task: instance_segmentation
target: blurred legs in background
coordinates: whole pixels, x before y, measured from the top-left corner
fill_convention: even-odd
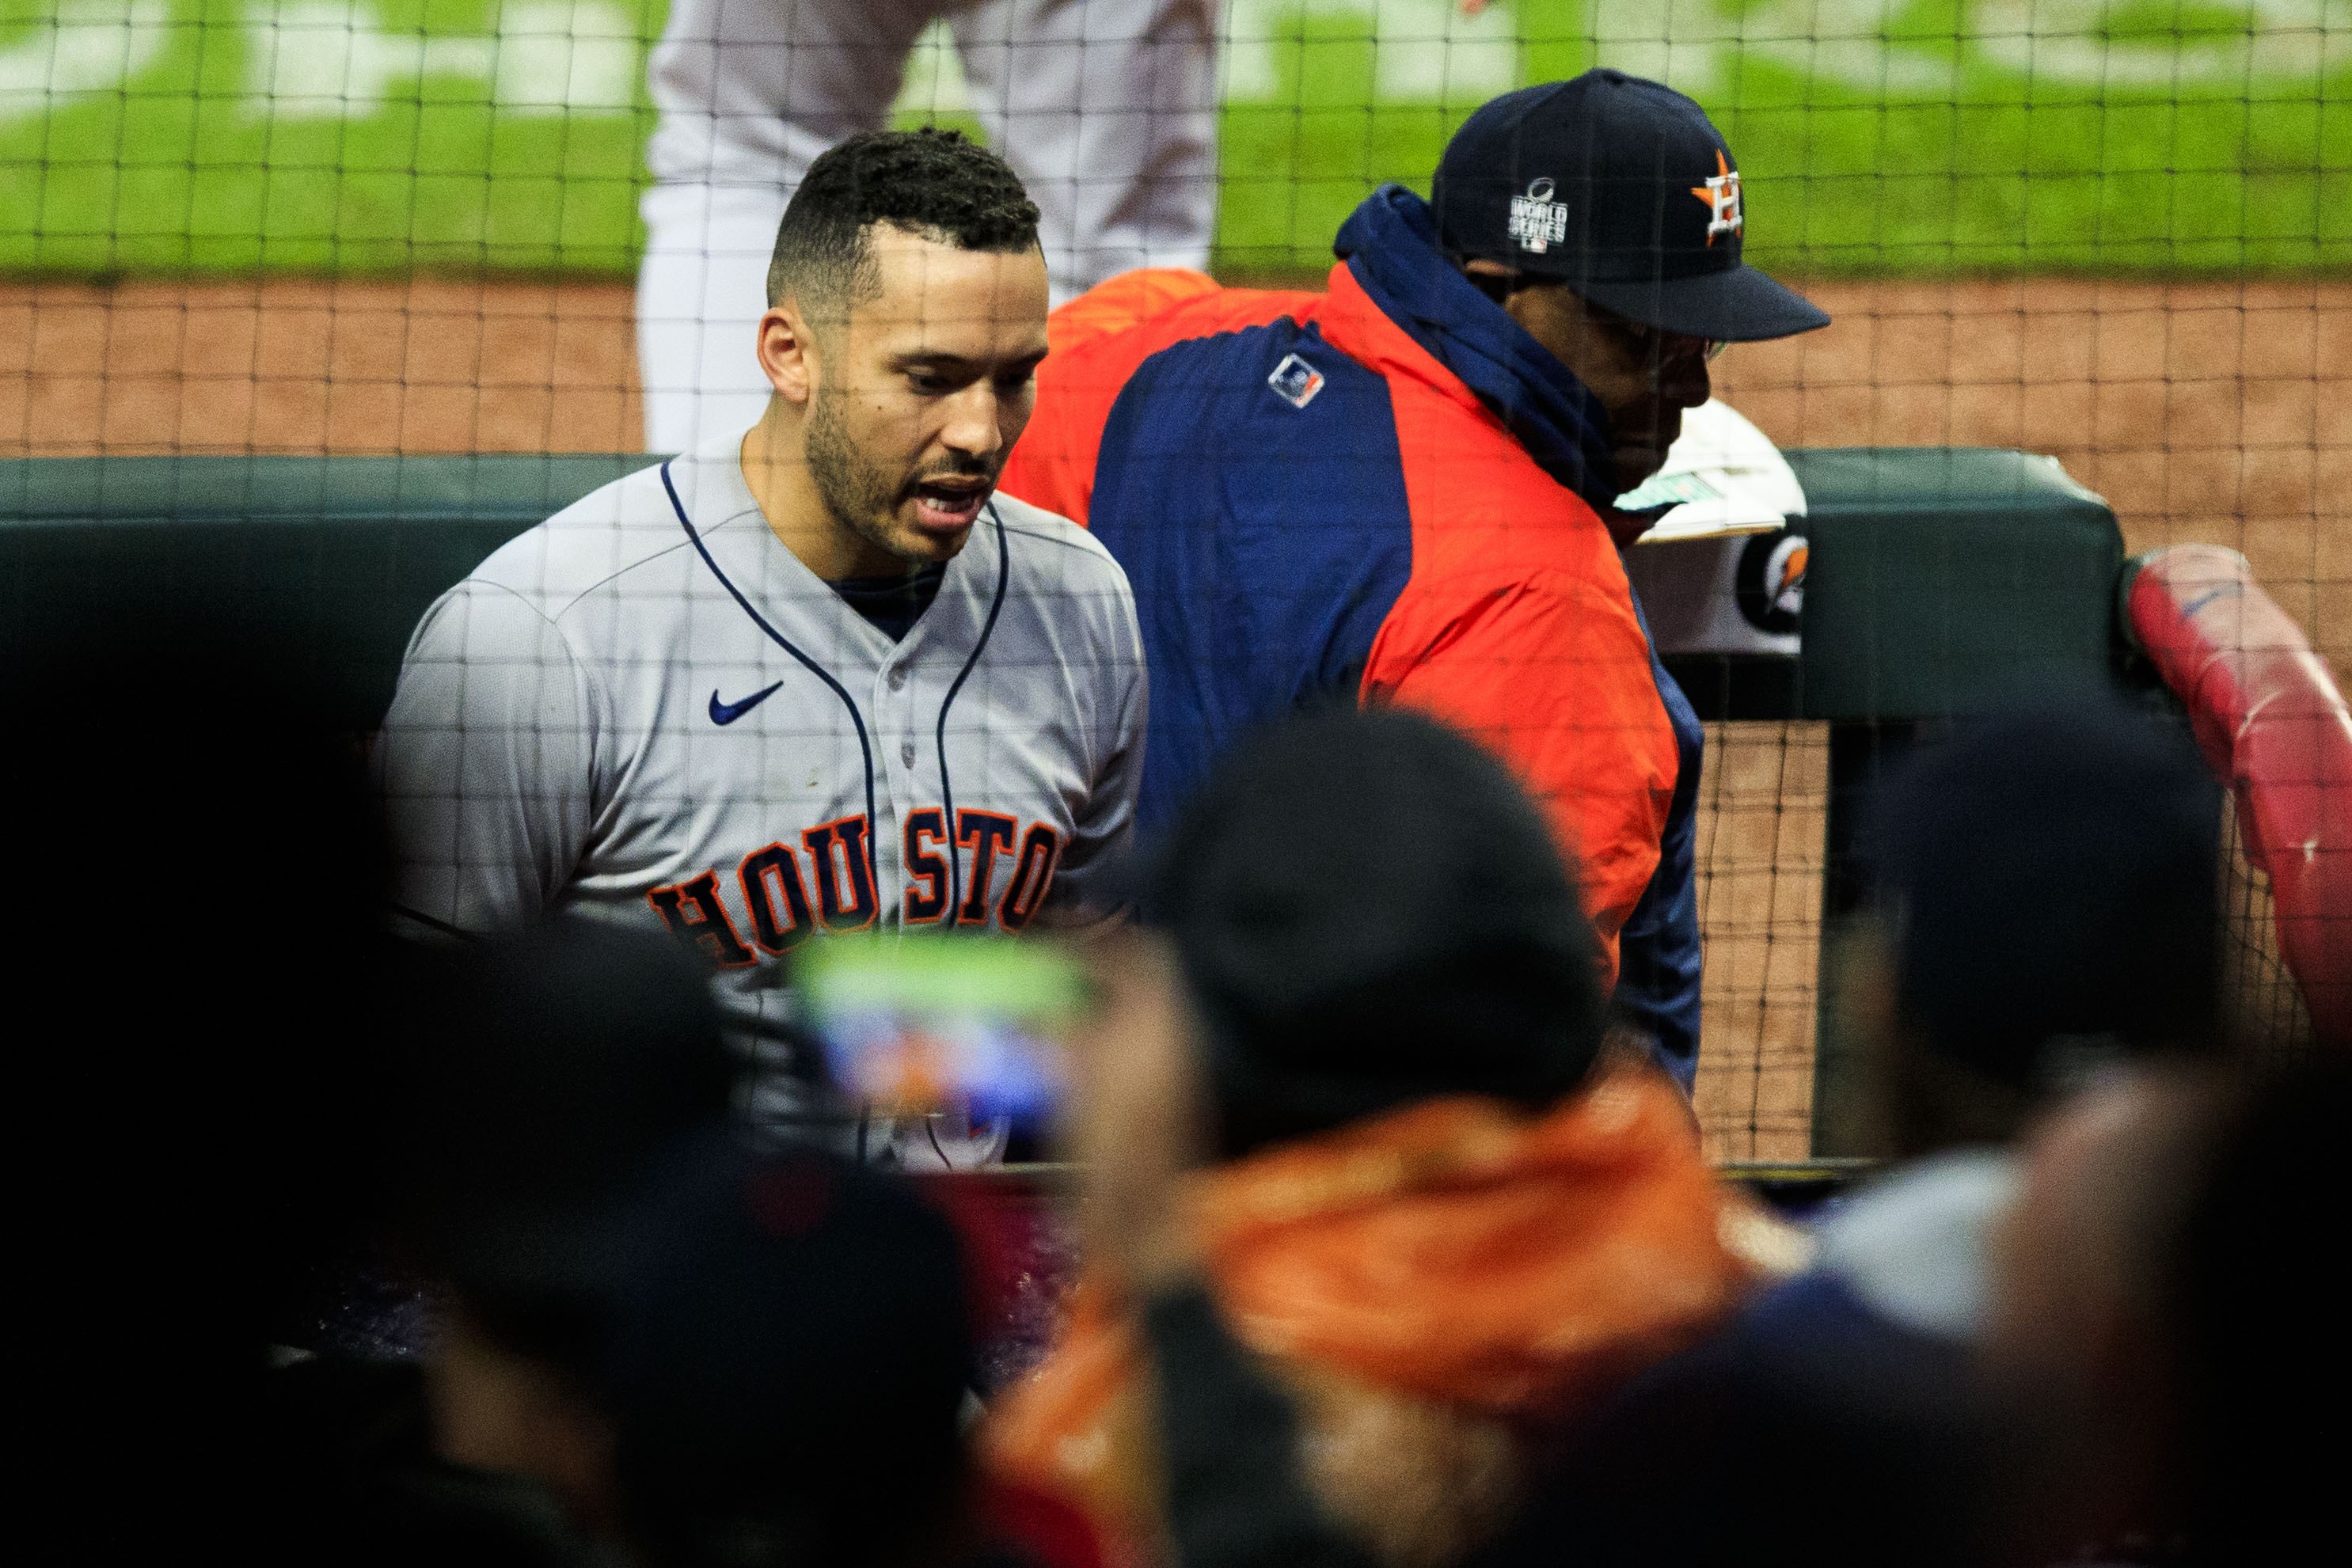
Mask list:
[[[1013,163],[1042,213],[1040,232],[1057,302],[1136,266],[1206,266],[1215,210],[1215,22],[1214,0],[1007,0],[961,8],[949,0],[679,0],[650,63],[651,92],[662,118],[646,153],[656,182],[641,204],[648,235],[637,287],[638,347],[649,451],[674,452],[756,421],[770,392],[751,353],[774,235],[790,194],[813,160],[846,135],[884,126],[919,34],[937,18],[952,32],[977,116],[990,141]]]
[[[1118,273],[1144,266],[1207,267],[1215,210],[1215,58],[1217,6],[1213,0],[1000,0],[950,19],[979,120],[1041,208],[1040,234],[1057,304]]]
[[[765,276],[785,201],[783,192],[772,186],[656,185],[646,193],[642,207],[648,238],[639,276],[637,314],[638,363],[643,384],[646,450],[667,454],[692,450],[707,434],[728,428],[748,429],[758,421],[771,392],[754,356],[752,325],[765,307]]]

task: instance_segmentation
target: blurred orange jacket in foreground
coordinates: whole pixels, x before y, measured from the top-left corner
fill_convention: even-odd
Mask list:
[[[1499,1103],[1468,1096],[1431,1102],[1201,1173],[1188,1199],[1214,1296],[1240,1341],[1268,1360],[1300,1406],[1307,1478],[1328,1509],[1392,1563],[1421,1567],[1457,1556],[1500,1527],[1518,1502],[1528,1465],[1561,1428],[1641,1369],[1696,1339],[1728,1312],[1760,1270],[1752,1258],[1784,1238],[1774,1222],[1716,1182],[1702,1159],[1685,1102],[1666,1079],[1645,1070],[1616,1073],[1533,1120]],[[1006,1479],[1068,1499],[1090,1514],[1117,1563],[1151,1563],[1164,1555],[1149,1388],[1133,1329],[1099,1280],[1082,1280],[1064,1338],[1038,1372],[1002,1401],[984,1437],[989,1464]]]

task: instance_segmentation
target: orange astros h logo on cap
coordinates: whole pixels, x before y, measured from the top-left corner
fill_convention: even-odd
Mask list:
[[[1690,193],[1709,205],[1710,218],[1706,234],[1706,244],[1711,248],[1716,235],[1722,233],[1741,235],[1743,224],[1739,174],[1729,168],[1724,152],[1719,149],[1715,152],[1717,174],[1705,178],[1702,185],[1690,188]]]

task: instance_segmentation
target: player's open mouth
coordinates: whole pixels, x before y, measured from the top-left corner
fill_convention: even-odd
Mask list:
[[[992,486],[981,481],[943,481],[919,484],[915,490],[918,526],[928,531],[953,531],[970,528],[974,523]]]

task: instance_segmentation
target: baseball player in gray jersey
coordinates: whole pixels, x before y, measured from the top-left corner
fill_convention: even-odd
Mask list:
[[[406,908],[468,934],[514,927],[555,912],[665,927],[710,960],[722,1002],[762,1053],[759,1109],[771,1117],[814,1113],[782,1038],[784,955],[818,933],[898,925],[1014,930],[1088,916],[1101,865],[1129,834],[1147,715],[1144,667],[1129,583],[1108,552],[1070,521],[992,491],[995,476],[1030,414],[1034,371],[1045,351],[1046,285],[1033,206],[1005,163],[950,131],[856,137],[813,165],[780,230],[756,350],[774,392],[760,423],[598,490],[501,549],[430,609],[412,639],[379,755]]]
[[[1055,298],[1067,298],[1114,274],[1139,266],[1206,266],[1215,210],[1216,0],[673,0],[648,74],[659,120],[646,153],[655,182],[641,204],[648,232],[636,306],[648,451],[677,452],[755,419],[769,390],[748,348],[772,241],[786,201],[816,157],[845,136],[883,127],[919,34],[936,19],[948,24],[985,134],[1020,172],[1043,212],[1041,235]]]

